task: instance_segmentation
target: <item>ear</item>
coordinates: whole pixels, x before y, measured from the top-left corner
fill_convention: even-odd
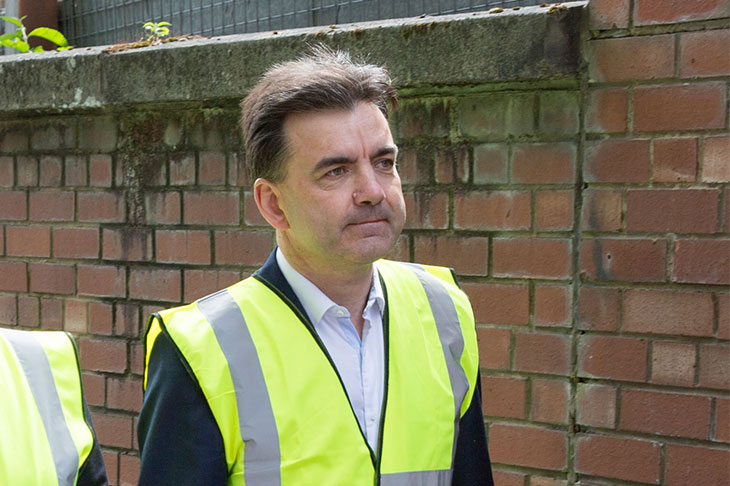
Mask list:
[[[281,205],[280,191],[276,184],[263,178],[258,178],[254,184],[254,197],[259,211],[269,224],[278,230],[282,230],[289,229],[290,226]]]

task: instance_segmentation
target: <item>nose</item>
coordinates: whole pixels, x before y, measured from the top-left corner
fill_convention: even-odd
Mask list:
[[[377,205],[385,199],[385,191],[379,180],[375,171],[369,163],[364,167],[358,171],[353,191],[353,198],[356,205]]]

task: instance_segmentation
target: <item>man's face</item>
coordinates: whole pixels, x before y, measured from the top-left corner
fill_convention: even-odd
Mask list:
[[[286,256],[304,264],[312,270],[346,268],[370,263],[384,256],[393,246],[402,229],[405,218],[405,209],[400,180],[395,164],[397,152],[386,118],[373,103],[361,103],[351,110],[337,109],[290,115],[284,123],[288,152],[284,180],[276,184],[279,206],[287,224],[279,232],[281,248],[287,250]]]

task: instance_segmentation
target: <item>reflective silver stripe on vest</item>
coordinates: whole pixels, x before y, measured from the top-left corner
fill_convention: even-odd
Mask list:
[[[49,362],[43,347],[29,332],[4,329],[0,329],[0,333],[10,342],[14,349],[25,375],[45,428],[47,438],[52,454],[59,486],[74,485],[79,466],[78,452],[67,425]]]
[[[277,428],[269,396],[258,355],[243,315],[230,293],[226,289],[198,301],[198,307],[211,325],[224,355],[228,363],[235,392],[240,431],[245,444],[244,455],[244,478],[246,486],[275,486],[281,484],[281,459]]]
[[[458,429],[461,405],[469,388],[469,382],[460,364],[460,359],[464,349],[464,339],[462,334],[456,309],[453,301],[447,290],[438,278],[428,273],[422,266],[415,264],[404,264],[412,269],[423,286],[432,311],[443,350],[454,397],[455,413],[455,421],[454,440],[458,435]],[[452,459],[455,453],[456,440],[453,441]]]
[[[436,470],[434,471],[424,471],[384,474],[382,475],[380,484],[383,486],[451,486],[452,470]]]

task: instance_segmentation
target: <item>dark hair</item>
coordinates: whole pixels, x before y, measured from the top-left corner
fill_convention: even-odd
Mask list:
[[[266,72],[262,78],[241,103],[242,112],[241,125],[245,144],[248,173],[252,182],[258,178],[265,178],[271,181],[280,181],[284,176],[287,143],[283,128],[285,118],[291,114],[319,111],[333,108],[352,109],[360,102],[369,102],[375,104],[387,119],[389,105],[394,108],[397,102],[395,89],[387,72],[383,67],[370,64],[353,62],[347,52],[334,51],[323,45],[310,48],[309,54],[295,60],[275,65]]]

